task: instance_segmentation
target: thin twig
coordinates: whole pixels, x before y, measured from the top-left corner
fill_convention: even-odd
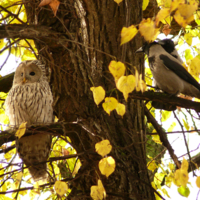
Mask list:
[[[178,122],[182,130],[182,132],[185,144],[187,151],[188,156],[191,163],[191,158],[190,153],[187,142],[184,129],[183,126],[177,116],[175,112],[173,111],[174,116]]]

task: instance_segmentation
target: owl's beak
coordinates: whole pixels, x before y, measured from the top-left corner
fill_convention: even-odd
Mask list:
[[[27,81],[25,77],[24,78],[22,82],[22,83],[26,83],[26,81]]]

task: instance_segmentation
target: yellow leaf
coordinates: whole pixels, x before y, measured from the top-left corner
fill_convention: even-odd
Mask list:
[[[198,8],[198,4],[197,1],[193,0],[190,0],[190,3],[188,4],[179,4],[178,9],[182,17],[183,15],[184,19],[190,18],[197,9]]]
[[[143,93],[146,89],[146,84],[142,79],[142,74],[139,75],[138,71],[136,69],[135,73],[135,77],[136,81],[135,80],[136,84],[136,91],[141,91]]]
[[[169,163],[168,165],[170,170],[172,171],[176,168],[175,167],[173,163]]]
[[[110,112],[114,110],[114,108],[115,110],[118,104],[118,101],[113,97],[107,97],[106,99],[105,97],[105,101],[102,105],[104,110],[110,115]]]
[[[184,157],[181,165],[181,168],[182,170],[187,171],[188,169],[188,165],[189,165],[187,160],[186,160]]]
[[[116,82],[120,77],[124,75],[125,71],[125,69],[126,69],[124,64],[123,63],[119,61],[120,62],[117,62],[113,60],[114,61],[111,61],[108,67],[109,67],[109,70],[111,74],[112,74],[115,79]]]
[[[96,143],[95,148],[97,153],[103,157],[111,152],[112,148],[112,145],[111,145],[109,140],[103,140],[103,141]]]
[[[165,185],[170,188],[173,180],[173,177],[169,176],[168,176],[166,177],[165,178]]]
[[[157,0],[158,7],[167,8],[169,8],[171,6],[172,0]]]
[[[91,87],[90,89],[93,93],[93,97],[96,104],[98,106],[101,101],[103,101],[103,100],[105,97],[105,90],[100,86],[98,87]]]
[[[175,14],[174,17],[178,24],[185,28],[188,24],[194,20],[194,16],[193,13],[197,10],[198,6],[197,7],[197,2],[193,1],[190,1],[190,4],[184,4],[182,3],[178,5],[178,9]]]
[[[150,42],[155,40],[160,32],[159,33],[159,29],[156,29],[155,26],[155,22],[153,21],[149,18],[147,19],[143,19],[141,23],[139,25],[139,30],[141,34],[144,38],[146,41]]]
[[[149,161],[147,164],[148,169],[152,171],[153,173],[154,171],[154,170],[158,168],[157,164],[156,164],[155,160],[151,160],[153,161]]]
[[[18,187],[21,181],[23,174],[24,173],[20,172],[17,174],[15,185],[15,188],[19,188]]]
[[[169,14],[169,16],[162,20],[160,21],[164,24],[167,24],[171,26],[171,23],[173,19],[173,16],[170,16]],[[171,29],[168,29],[169,34],[170,33],[171,31]],[[167,36],[168,34],[164,34]],[[163,30],[162,32],[164,32]]]
[[[136,27],[133,25],[129,26],[128,28],[124,27],[122,28],[121,35],[121,42],[120,46],[121,45],[128,42],[136,35],[138,31]]]
[[[0,50],[5,47],[5,44],[4,39],[1,39],[0,42]]]
[[[189,131],[190,127],[187,122],[183,119],[184,127],[185,127],[187,131],[188,129]]]
[[[186,21],[184,19],[180,14],[178,10],[177,10],[174,16],[174,18],[178,24],[185,28],[187,25]]]
[[[162,111],[162,117],[161,121],[163,122],[170,118],[170,117],[172,113],[171,111]]]
[[[115,160],[110,156],[105,158],[104,158],[100,160],[99,164],[99,168],[102,174],[106,176],[107,177],[113,173],[115,169]]]
[[[145,92],[147,87],[146,84],[142,78],[142,74],[140,74],[139,79],[139,81],[140,89],[142,93]]]
[[[169,199],[170,197],[166,189],[164,188],[161,189],[161,190],[165,196],[166,195]]]
[[[142,8],[143,12],[147,7],[149,3],[149,0],[143,0],[143,4]]]
[[[124,0],[114,0],[119,6],[119,2],[120,3]]]
[[[177,181],[178,185],[180,185],[184,187],[186,187],[186,185],[189,179],[188,172],[187,171],[182,169],[177,169],[179,170],[176,170],[175,174],[175,178],[174,176],[176,183]]]
[[[27,122],[23,122],[19,127],[16,133],[15,134],[16,137],[20,138],[24,135],[26,130],[26,126]]]
[[[200,60],[198,56],[196,56],[196,57],[192,59],[189,66],[189,71],[188,69],[189,73],[198,78],[200,73]]]
[[[118,103],[117,107],[116,108],[117,114],[123,117],[123,116],[125,113],[126,108],[124,104]]]
[[[178,190],[179,194],[185,197],[188,197],[190,193],[190,191],[188,187],[187,187],[182,186],[178,188]]]
[[[127,101],[128,95],[130,93],[133,91],[136,85],[135,76],[131,75],[127,76],[121,76],[116,85],[117,89],[119,89],[123,94],[126,101]]]
[[[198,176],[196,180],[196,184],[199,189],[200,187],[200,176]]]
[[[67,183],[66,183],[62,181],[56,181],[54,185],[55,190],[58,195],[62,197],[67,191],[68,190],[68,186]]]
[[[106,198],[106,193],[102,183],[101,180],[98,180],[98,185],[96,186],[91,186],[91,191],[90,196],[95,200],[101,200],[105,198]]]
[[[173,2],[171,4],[170,10],[171,12],[177,9],[179,5],[180,4],[184,4],[185,2],[185,0],[173,0]]]
[[[193,35],[190,33],[186,33],[184,36],[184,38],[187,43],[187,44],[191,46],[192,44]]]
[[[162,144],[162,141],[161,143],[159,135],[152,135],[152,137],[153,141],[159,144]]]
[[[161,9],[156,16],[156,24],[158,27],[159,22],[165,19],[170,16],[170,9],[168,8],[163,8],[165,9]]]

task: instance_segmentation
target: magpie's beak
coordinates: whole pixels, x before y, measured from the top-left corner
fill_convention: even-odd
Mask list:
[[[161,45],[165,45],[165,42],[163,40],[160,40],[156,42]]]
[[[137,49],[135,53],[140,53],[144,52],[144,46],[140,47],[138,50]]]

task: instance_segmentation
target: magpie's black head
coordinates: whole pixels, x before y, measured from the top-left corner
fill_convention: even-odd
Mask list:
[[[170,39],[166,39],[158,41],[158,45],[159,43],[165,50],[166,51],[170,54],[175,50],[175,46],[173,41]]]
[[[145,42],[143,46],[138,49],[135,53],[139,53],[142,52],[148,55],[149,55],[149,50],[151,46],[158,44],[158,43],[154,41],[155,42],[149,43]]]

